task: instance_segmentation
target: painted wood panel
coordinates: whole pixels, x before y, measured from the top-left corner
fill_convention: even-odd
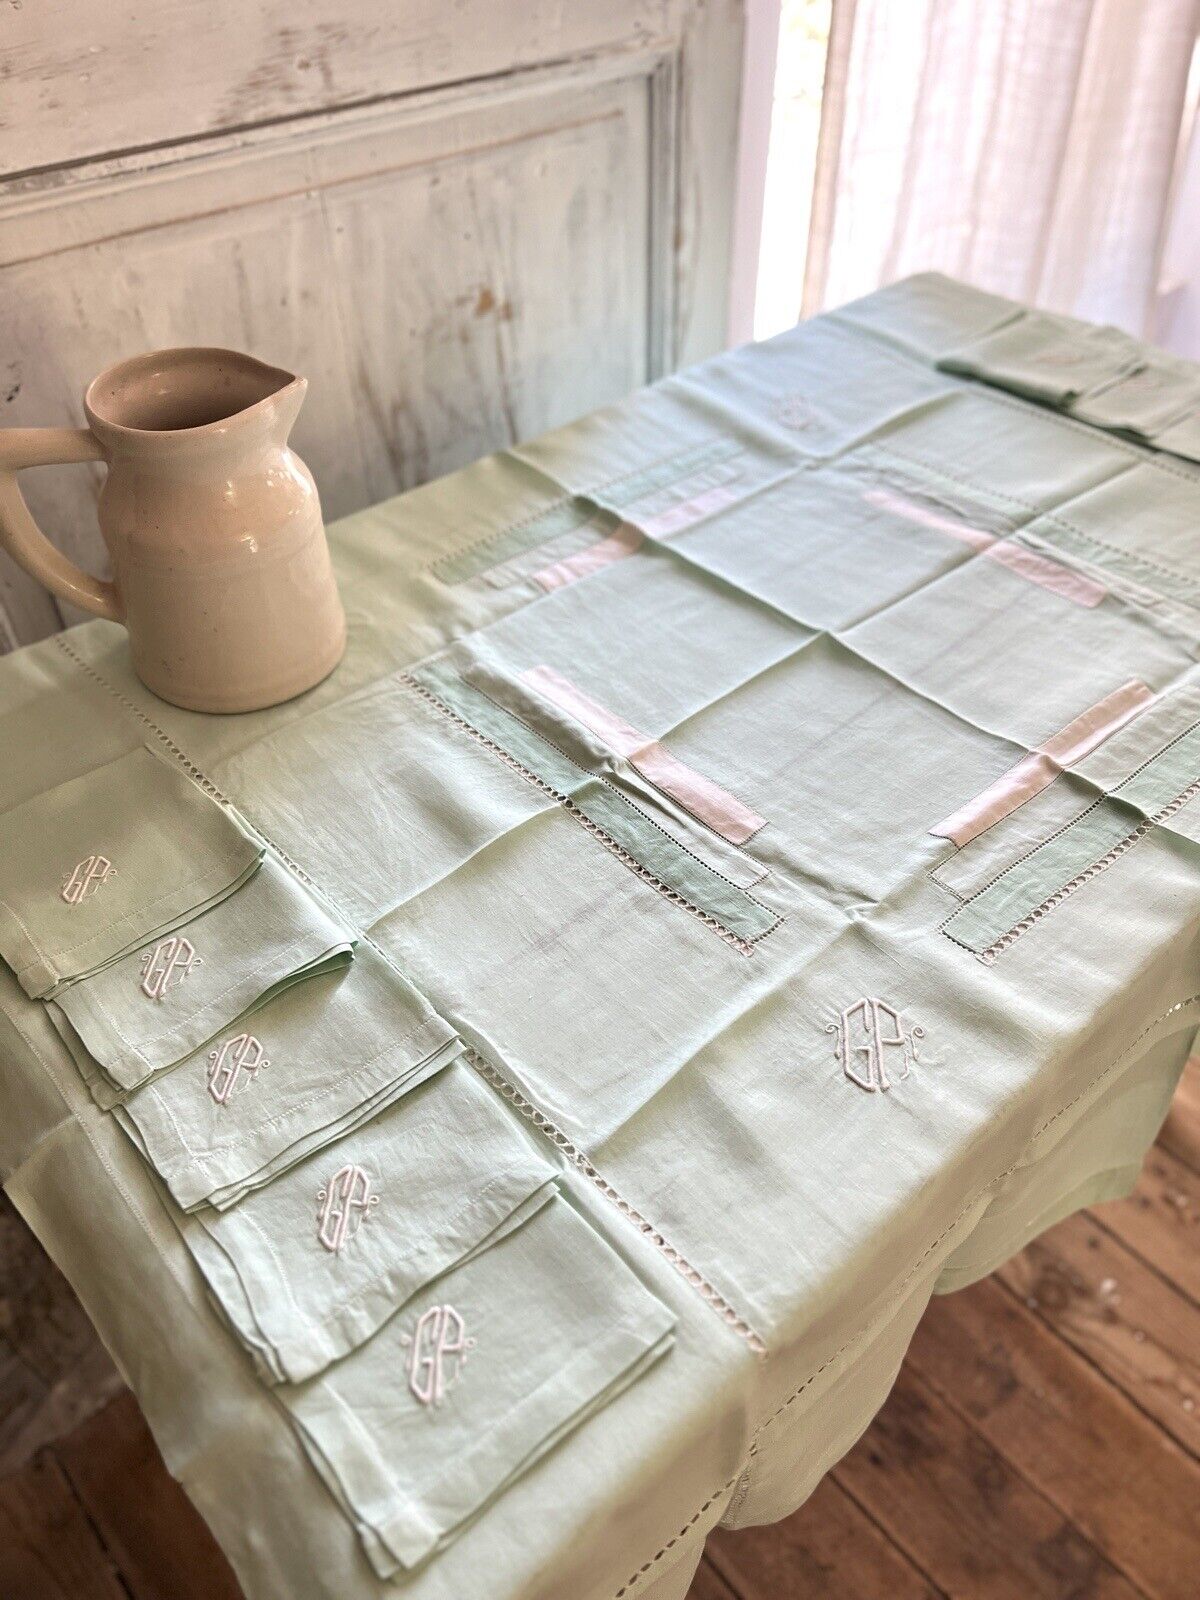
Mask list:
[[[262,60],[265,7],[224,0],[196,13],[186,61],[161,45],[185,8],[155,0],[132,16],[82,0],[69,51],[18,8],[0,26],[0,120],[20,124],[4,158],[44,167],[0,182],[0,426],[82,424],[81,389],[108,363],[147,348],[199,342],[244,348],[311,379],[294,444],[314,471],[329,520],[604,404],[723,343],[740,42],[739,0],[581,0],[571,7],[374,7],[368,24],[351,4],[329,25],[322,92],[305,97],[301,68],[284,52],[231,122],[215,91]],[[93,515],[103,467],[88,465],[30,471],[21,480],[34,515],[73,558],[103,574],[107,561]],[[0,650],[78,620],[0,555]],[[102,8],[114,32],[146,57],[131,78],[107,43],[89,68]],[[54,138],[69,130],[71,147],[36,144],[40,116],[53,108]],[[226,43],[220,70],[205,56],[216,28]],[[294,52],[315,60],[314,40],[297,32]],[[294,29],[318,26],[302,3]],[[95,105],[96,120],[66,114]],[[352,97],[372,102],[321,109]]]
[[[69,8],[33,0],[3,0],[0,43],[5,65],[0,113],[0,174],[8,174],[169,143],[442,85],[499,77],[527,66],[668,41],[676,25],[674,0],[525,0],[504,6],[493,0],[406,0],[396,5],[367,0],[204,0],[72,0]]]
[[[201,343],[244,348],[311,379],[293,443],[314,471],[330,519],[463,464],[489,449],[542,430],[634,387],[650,375],[645,271],[649,89],[645,75],[593,86],[548,83],[505,106],[483,105],[338,122],[298,151],[286,140],[265,140],[229,159],[204,155],[149,176],[100,180],[90,194],[74,188],[38,216],[0,214],[0,271],[17,328],[2,381],[19,391],[3,409],[5,424],[83,420],[79,394],[90,375],[127,353],[163,345]],[[27,478],[30,506],[76,558],[101,556],[90,503],[103,468],[47,468]],[[63,209],[69,213],[70,245],[53,248]]]

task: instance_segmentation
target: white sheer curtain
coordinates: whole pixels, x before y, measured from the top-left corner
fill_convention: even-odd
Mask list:
[[[805,314],[835,304],[914,271],[933,267],[1012,297],[1146,334],[1155,332],[1160,267],[1187,98],[1187,80],[1200,9],[1195,0],[834,0],[803,304]]]

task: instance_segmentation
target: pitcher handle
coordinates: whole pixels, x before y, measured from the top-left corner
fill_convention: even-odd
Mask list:
[[[89,429],[51,428],[22,429],[0,429],[0,547],[47,589],[87,611],[118,622],[124,620],[116,585],[84,572],[45,537],[30,514],[17,483],[17,471],[27,467],[105,459],[103,448]]]

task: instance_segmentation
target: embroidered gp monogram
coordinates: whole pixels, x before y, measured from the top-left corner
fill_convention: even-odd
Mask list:
[[[167,992],[188,976],[194,967],[203,963],[190,941],[182,935],[173,935],[159,942],[153,949],[142,956],[141,963],[143,975],[141,989],[149,998],[161,1001]]]
[[[77,863],[65,880],[61,892],[62,900],[71,905],[76,905],[92,894],[115,874],[116,870],[104,855],[92,854]]]
[[[475,1346],[476,1340],[466,1336],[464,1319],[453,1306],[447,1304],[432,1306],[421,1315],[412,1334],[403,1340],[409,1347],[407,1374],[410,1391],[419,1402],[427,1406],[440,1404],[447,1388],[457,1380],[469,1352]]]
[[[243,1031],[209,1053],[208,1089],[215,1103],[225,1105],[237,1088],[243,1071],[252,1079],[260,1069],[270,1065],[269,1060],[265,1058],[261,1042],[254,1035]]]
[[[1122,417],[1158,415],[1119,379],[1093,397],[1116,433],[936,371],[939,355],[1021,312],[926,278],[700,371],[353,520],[331,542],[355,626],[345,667],[312,699],[239,723],[161,707],[136,683],[123,641],[94,624],[0,662],[0,747],[28,753],[0,771],[0,1166],[197,1480],[247,1590],[333,1600],[469,1596],[581,1595],[630,1600],[679,1582],[708,1521],[769,1517],[776,1485],[806,1486],[862,1431],[928,1297],[984,1274],[1046,1219],[1131,1182],[1199,1027],[1200,795],[1200,669],[1191,648],[1200,596],[1200,468],[1130,442]],[[541,665],[713,782],[769,821],[749,859],[654,778],[522,676]],[[1159,697],[1064,774],[1086,711],[1134,680]],[[1010,814],[961,861],[928,828],[992,787]],[[160,1004],[142,992],[142,955],[179,933],[205,958]],[[110,845],[120,870],[81,905],[60,898],[65,873]],[[648,482],[644,463],[720,439],[739,455]],[[599,548],[629,513],[668,532],[622,561]],[[601,519],[589,490],[636,470],[633,501]],[[1030,393],[1074,393],[1085,364],[1031,375]],[[533,572],[558,559],[578,578],[546,593]],[[1018,571],[987,551],[1017,549],[1060,565]],[[740,497],[694,521],[697,495],[727,488]],[[349,965],[308,968],[362,930]],[[536,1518],[549,1484],[570,1514]],[[1200,452],[1200,370],[1193,394],[1192,448]]]
[[[328,1250],[337,1254],[355,1236],[361,1224],[378,1203],[378,1197],[371,1192],[371,1180],[363,1168],[348,1163],[340,1169],[329,1183],[318,1191],[317,1199],[321,1204],[319,1215],[318,1240]]]
[[[258,869],[264,847],[244,830],[235,814],[204,791],[173,758],[142,746],[115,760],[82,772],[4,811],[0,831],[0,955],[30,997],[40,999],[146,949],[230,895]],[[7,751],[14,736],[9,722],[1,742]],[[138,979],[129,986],[130,996],[138,995]]]
[[[843,1010],[837,1023],[828,1024],[825,1031],[835,1035],[835,1054],[850,1081],[869,1091],[887,1091],[893,1085],[887,1074],[888,1052],[900,1052],[897,1082],[905,1080],[917,1059],[915,1045],[924,1035],[924,1028],[914,1024],[906,1031],[901,1015],[883,1000],[876,998],[863,998]],[[884,1032],[884,1023],[890,1024],[892,1032]],[[855,1065],[860,1056],[862,1067]]]

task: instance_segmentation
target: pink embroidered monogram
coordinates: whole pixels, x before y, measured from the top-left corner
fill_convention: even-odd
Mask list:
[[[93,854],[76,864],[64,881],[60,896],[67,904],[76,905],[92,894],[115,874],[116,870],[106,856]]]
[[[602,739],[615,753],[628,759],[634,767],[688,811],[731,843],[742,844],[765,825],[766,820],[718,785],[673,756],[661,743],[631,726],[593,700],[549,666],[540,665],[521,674],[524,682]]]
[[[252,1034],[243,1031],[209,1053],[208,1089],[216,1104],[225,1105],[236,1090],[243,1073],[252,1079],[258,1071],[270,1065],[270,1061],[264,1057],[262,1043]]]
[[[403,1342],[408,1346],[407,1377],[410,1391],[421,1404],[428,1406],[440,1404],[447,1390],[457,1379],[470,1351],[475,1346],[476,1340],[466,1336],[464,1319],[454,1307],[446,1304],[431,1307],[420,1317],[412,1334],[404,1336]]]
[[[564,559],[543,568],[533,574],[533,581],[547,592],[566,586],[614,562],[634,554],[644,542],[644,533],[627,523],[621,523],[611,535],[592,546]]]
[[[928,831],[933,835],[950,839],[961,848],[1044,789],[1067,767],[1083,758],[1158,698],[1141,680],[1132,679],[1088,709],[1007,771],[996,782]]]
[[[372,1193],[371,1179],[363,1168],[349,1163],[337,1171],[329,1183],[318,1191],[317,1199],[320,1204],[318,1220],[318,1240],[327,1250],[338,1254],[353,1237],[379,1201],[379,1197]]]
[[[863,998],[841,1012],[838,1021],[827,1025],[825,1032],[835,1035],[835,1054],[849,1080],[869,1092],[889,1090],[893,1085],[887,1074],[887,1053],[899,1050],[900,1071],[894,1081],[901,1082],[908,1077],[912,1066],[918,1063],[915,1044],[926,1035],[922,1026],[914,1024],[907,1029],[898,1011],[883,1000],[876,998]],[[884,1022],[891,1025],[892,1033],[884,1032]],[[864,1061],[860,1069],[854,1062],[858,1056]]]
[[[814,421],[814,414],[811,404],[800,395],[791,395],[783,398],[777,405],[775,411],[776,420],[786,427],[794,431],[803,431]]]
[[[181,935],[173,935],[161,941],[141,958],[142,978],[141,989],[151,999],[161,1001],[168,991],[184,980],[202,960],[196,953],[190,941]]]
[[[1078,605],[1089,608],[1097,606],[1109,593],[1100,583],[1050,558],[920,505],[888,490],[873,489],[865,492],[863,498],[869,503],[900,516],[911,522],[937,530],[979,551],[1025,579]]]

